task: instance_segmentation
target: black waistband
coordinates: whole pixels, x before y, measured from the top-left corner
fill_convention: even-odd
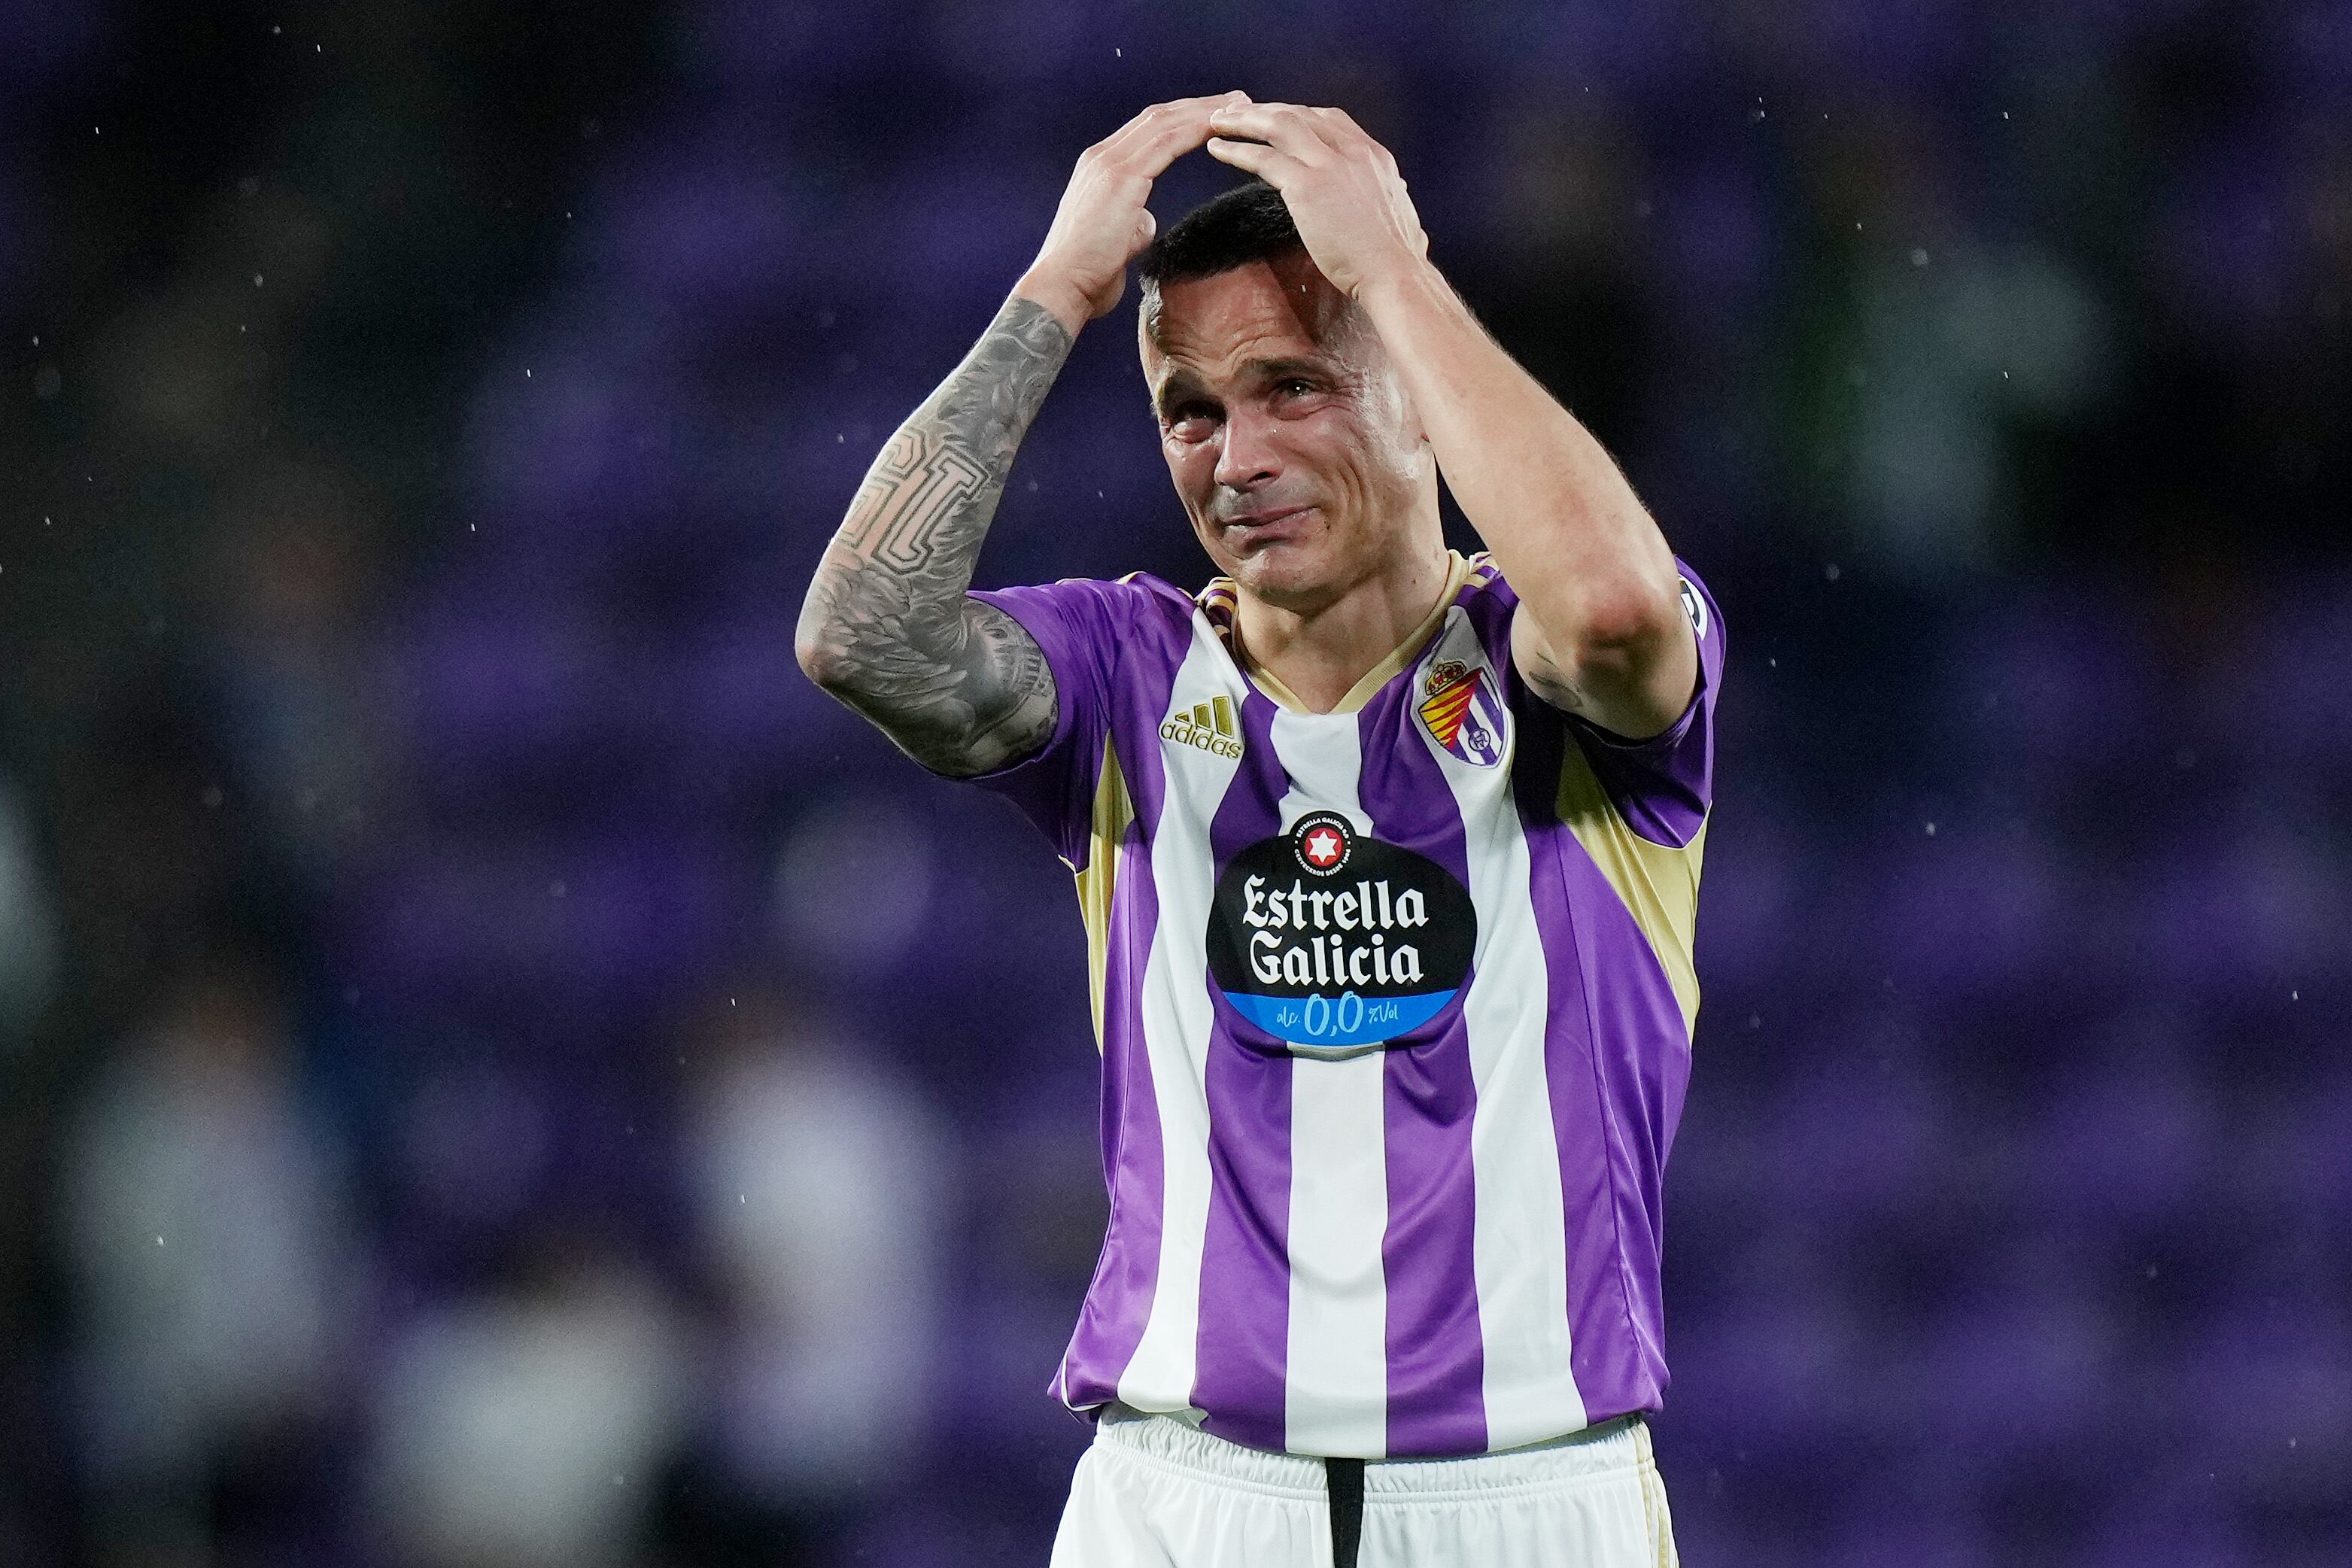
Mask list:
[[[1327,1473],[1334,1568],[1356,1568],[1361,1531],[1366,1461],[1360,1458],[1330,1458],[1324,1461]]]

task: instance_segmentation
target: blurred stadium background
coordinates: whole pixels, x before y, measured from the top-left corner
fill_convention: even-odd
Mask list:
[[[1151,99],[1215,89],[1344,105],[1398,152],[1444,266],[1501,337],[1604,438],[1724,605],[1732,637],[1694,1089],[1668,1182],[1671,1400],[1657,1426],[1684,1553],[1694,1564],[2340,1564],[2352,1559],[2352,8],[2339,0],[1664,0],[1638,5],[877,4],[8,0],[0,19],[0,1560],[13,1563],[583,1568],[1040,1563],[1083,1428],[1045,1396],[1102,1223],[1081,942],[1066,874],[1002,804],[926,778],[796,672],[791,630],[813,561],[882,437],[961,353],[1034,250],[1076,153]],[[982,581],[1204,571],[1160,467],[1124,310],[1087,335],[1015,472]],[[1193,158],[1162,184],[1165,216],[1230,177]]]

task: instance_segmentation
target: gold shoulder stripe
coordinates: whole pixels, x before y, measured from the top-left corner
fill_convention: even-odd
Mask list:
[[[1687,845],[1679,848],[1652,843],[1633,831],[1611,800],[1573,737],[1566,742],[1557,806],[1559,816],[1619,895],[1659,961],[1674,990],[1687,1031],[1694,1028],[1699,1001],[1694,953],[1696,906],[1709,813]]]
[[[1091,1005],[1098,1052],[1104,1047],[1107,963],[1119,847],[1136,815],[1112,742],[1107,737],[1091,813],[1090,841],[1086,868],[1076,874],[1076,889],[1086,931]]]

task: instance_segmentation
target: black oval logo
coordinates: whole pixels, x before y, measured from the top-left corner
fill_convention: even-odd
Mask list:
[[[1475,951],[1477,916],[1466,889],[1444,867],[1411,850],[1360,834],[1340,813],[1315,812],[1300,817],[1287,833],[1249,845],[1232,858],[1216,887],[1206,936],[1210,973],[1230,1004],[1259,1028],[1289,1044],[1312,1049],[1381,1046],[1410,1034],[1437,1016],[1459,994]]]

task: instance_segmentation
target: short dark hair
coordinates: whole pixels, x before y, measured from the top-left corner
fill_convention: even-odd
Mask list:
[[[1161,283],[1203,278],[1305,248],[1280,192],[1255,176],[1191,211],[1151,242],[1139,260],[1139,279],[1144,289],[1154,289]]]

